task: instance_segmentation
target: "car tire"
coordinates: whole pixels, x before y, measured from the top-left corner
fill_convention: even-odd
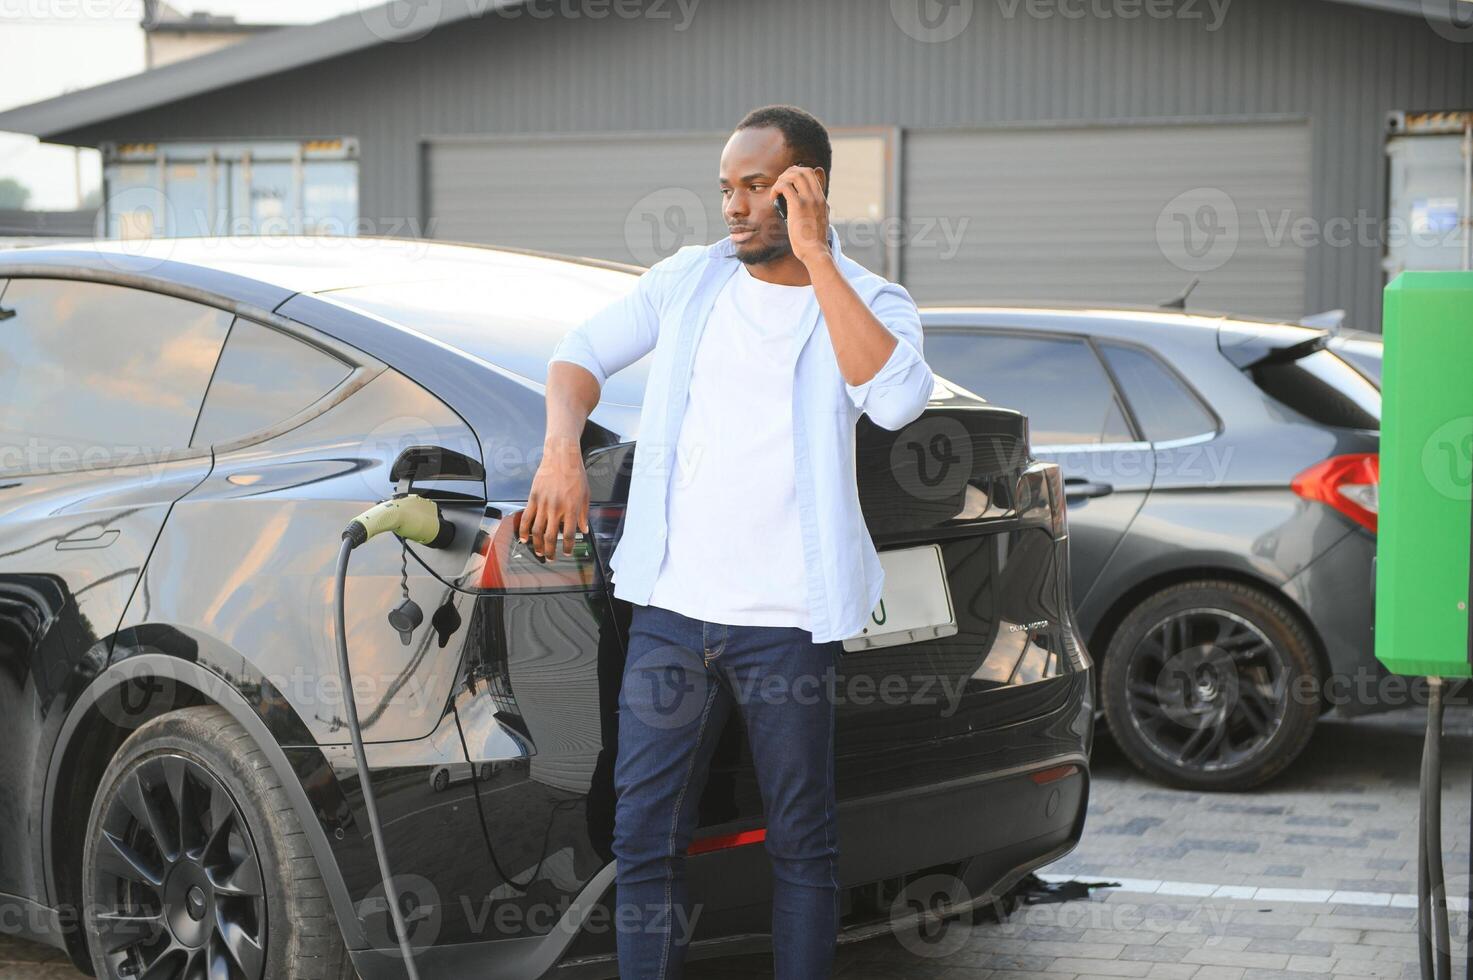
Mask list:
[[[443,793],[449,788],[450,780],[448,769],[442,768],[435,772],[432,779],[432,789],[437,793]]]
[[[324,883],[296,813],[271,764],[249,734],[223,708],[206,706],[179,710],[148,721],[126,740],[104,773],[92,805],[83,852],[84,922],[96,977],[112,979],[143,975],[166,977],[206,976],[211,956],[232,959],[232,977],[340,980],[355,977]]]
[[[1197,580],[1170,586],[1140,603],[1124,619],[1109,640],[1101,669],[1101,693],[1110,732],[1124,755],[1143,773],[1169,785],[1205,791],[1238,791],[1257,786],[1283,771],[1304,749],[1318,720],[1321,683],[1313,642],[1301,620],[1285,602],[1259,589],[1232,580]]]

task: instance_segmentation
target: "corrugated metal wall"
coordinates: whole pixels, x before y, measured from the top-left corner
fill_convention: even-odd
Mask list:
[[[1312,0],[1177,0],[1170,19],[1145,14],[1160,7],[1095,0],[961,0],[944,6],[931,0],[647,0],[640,17],[621,16],[630,4],[542,3],[540,12],[571,10],[576,16],[507,17],[493,13],[441,29],[416,42],[384,46],[142,113],[68,136],[87,140],[355,135],[363,147],[360,207],[388,233],[409,228],[423,215],[420,138],[426,135],[710,130],[730,127],[752,106],[778,101],[802,103],[832,126],[883,124],[911,128],[1143,120],[1296,117],[1310,121],[1314,164],[1306,268],[1305,309],[1346,306],[1360,325],[1379,326],[1380,249],[1373,232],[1351,232],[1343,245],[1316,241],[1318,229],[1383,220],[1385,172],[1383,118],[1390,109],[1473,109],[1473,47],[1442,38],[1419,19]],[[916,11],[946,16],[927,41]],[[487,180],[535,181],[535,174],[487,175]],[[1191,173],[1174,180],[1182,193],[1199,187]]]
[[[1194,276],[1201,281],[1190,297],[1195,307],[1270,316],[1301,315],[1305,292],[1305,249],[1276,231],[1304,218],[1309,212],[1310,136],[1305,122],[911,131],[904,142],[903,196],[910,228],[900,276],[919,302],[962,303],[976,299],[1133,303],[1159,301],[1178,295]],[[1189,173],[1187,194],[1176,185]]]

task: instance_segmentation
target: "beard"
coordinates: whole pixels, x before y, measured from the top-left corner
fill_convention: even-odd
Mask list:
[[[749,266],[769,263],[784,256],[791,251],[791,243],[785,238],[779,242],[750,242],[743,246],[738,246],[735,253],[737,258],[745,264]]]

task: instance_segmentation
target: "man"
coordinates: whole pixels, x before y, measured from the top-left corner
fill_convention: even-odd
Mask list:
[[[772,929],[776,978],[810,980],[830,975],[839,921],[831,681],[844,638],[858,634],[880,598],[884,575],[859,509],[853,435],[859,414],[897,430],[920,415],[932,391],[916,306],[906,291],[844,257],[828,219],[831,144],[823,124],[800,108],[776,105],[751,112],[722,150],[719,177],[728,237],[712,245],[688,246],[652,267],[629,294],[566,335],[549,360],[545,449],[517,534],[550,560],[571,552],[576,531],[588,532],[589,491],[579,439],[606,377],[654,350],[643,406],[623,532],[610,561],[615,595],[634,604],[619,711],[615,783],[616,928],[620,975],[625,980],[680,978],[693,919],[686,907],[685,860],[714,746],[733,705],[741,712],[764,805],[767,849],[774,877]]]

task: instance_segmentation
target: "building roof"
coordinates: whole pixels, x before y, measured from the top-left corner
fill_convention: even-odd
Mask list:
[[[235,15],[217,14],[201,11],[182,12],[165,0],[145,0],[142,28],[146,33],[254,33],[289,26],[285,24],[260,22],[243,23],[236,20]]]
[[[433,29],[473,16],[491,16],[496,9],[518,5],[523,0],[444,0],[440,3],[416,5],[408,19],[403,16],[404,5],[394,1],[315,23],[267,31],[235,45],[99,85],[0,112],[0,131],[31,134],[44,139],[70,130],[336,57],[387,42],[416,40]]]
[[[226,48],[103,84],[0,112],[0,131],[31,134],[46,139],[71,130],[392,41],[413,41],[437,28],[471,17],[491,16],[496,10],[518,5],[524,0],[451,0],[417,5],[409,18],[402,17],[404,4],[393,1],[316,23],[273,30]],[[1439,16],[1423,7],[1449,7],[1458,2],[1473,7],[1473,0],[1322,0],[1414,16]]]

